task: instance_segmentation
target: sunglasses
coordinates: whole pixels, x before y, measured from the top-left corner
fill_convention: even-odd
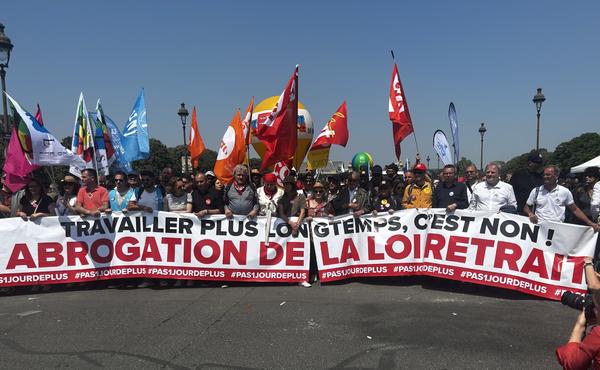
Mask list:
[[[324,190],[315,190],[315,193],[324,193]]]
[[[116,183],[125,182],[125,179],[114,179],[115,184]]]
[[[153,181],[149,178],[142,178],[141,180],[142,182],[146,182]]]

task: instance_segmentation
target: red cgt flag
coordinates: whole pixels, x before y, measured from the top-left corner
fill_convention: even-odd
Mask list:
[[[389,117],[392,123],[393,128],[395,151],[397,158],[400,159],[401,153],[400,142],[414,131],[405,95],[398,72],[397,65],[394,64],[390,88],[389,105]]]
[[[256,136],[262,141],[265,146],[265,152],[261,167],[261,171],[281,161],[287,161],[293,157],[297,146],[298,93],[298,65],[295,70],[269,117],[263,122],[257,125],[256,132]]]

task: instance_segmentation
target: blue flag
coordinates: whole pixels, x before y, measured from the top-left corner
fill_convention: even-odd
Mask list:
[[[450,104],[448,113],[451,129],[453,139],[454,157],[454,163],[456,163],[460,160],[459,155],[459,147],[458,126],[457,117],[455,107],[452,101]]]
[[[114,151],[115,160],[113,162],[118,168],[127,173],[134,172],[130,162],[125,159],[125,150],[122,144],[122,135],[114,121],[108,116],[104,114],[105,121]],[[89,112],[91,119],[95,121],[97,114],[96,112]]]
[[[144,90],[142,89],[138,97],[122,133],[121,143],[124,149],[123,158],[129,162],[136,160],[145,159],[149,157],[149,138],[146,119],[146,111],[144,95]]]

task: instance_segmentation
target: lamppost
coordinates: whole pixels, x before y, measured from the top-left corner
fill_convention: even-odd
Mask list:
[[[541,88],[537,88],[537,92],[535,96],[534,96],[532,100],[535,104],[537,112],[537,125],[536,146],[536,151],[539,151],[539,143],[540,121],[540,113],[542,105],[542,104],[546,99],[544,95],[542,94],[542,90]]]
[[[480,170],[483,170],[483,151],[484,135],[487,130],[483,122],[482,122],[480,127],[478,130],[481,136],[481,140],[480,159]]]
[[[182,125],[183,131],[183,139],[185,154],[185,162],[184,166],[185,174],[188,174],[188,150],[186,140],[186,123],[187,117],[189,114],[188,110],[185,108],[185,104],[181,102],[181,106],[177,113],[180,117]]]
[[[6,96],[4,93],[6,90],[6,84],[5,80],[6,74],[5,68],[8,68],[10,57],[11,51],[13,46],[10,40],[4,33],[4,25],[0,23],[0,75],[2,91],[0,93],[2,94],[3,110],[2,138],[2,139],[6,141],[10,134],[10,127],[8,119],[8,112]]]

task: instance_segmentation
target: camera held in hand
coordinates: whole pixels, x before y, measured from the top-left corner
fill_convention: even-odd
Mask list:
[[[587,294],[583,295],[569,291],[565,291],[561,297],[561,303],[565,305],[575,309],[579,311],[584,310],[585,316],[587,322],[596,322],[596,316],[594,310],[594,303],[592,299],[592,294]]]

